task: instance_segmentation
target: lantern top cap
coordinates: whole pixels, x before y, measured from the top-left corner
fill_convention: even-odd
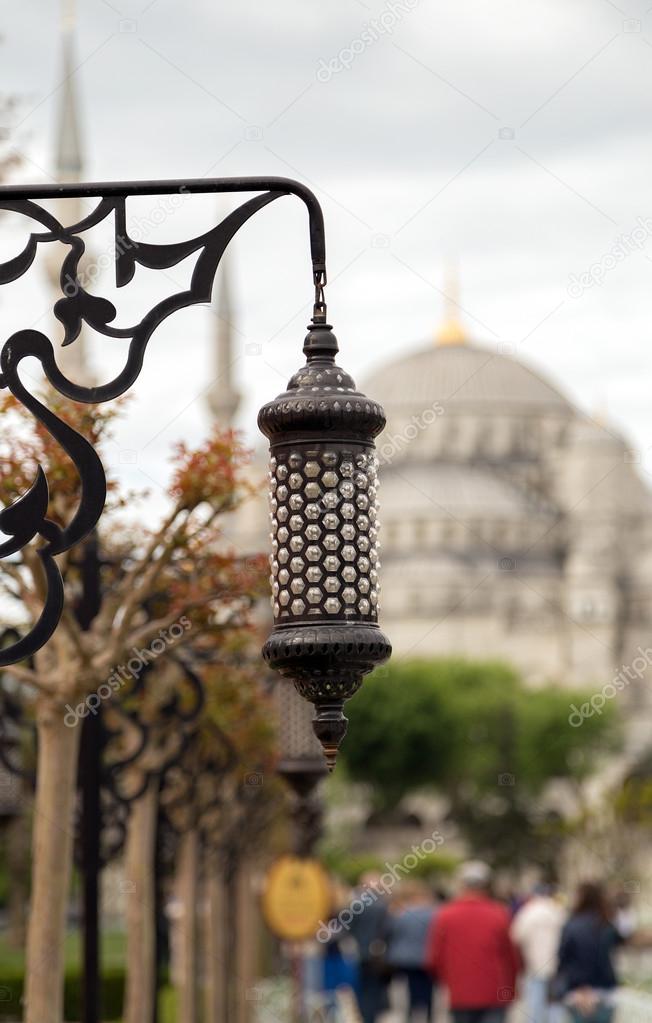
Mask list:
[[[303,351],[307,358],[308,362],[320,357],[333,358],[339,352],[339,348],[336,336],[333,333],[331,325],[326,323],[323,324],[314,322],[308,325],[308,333],[304,340]]]

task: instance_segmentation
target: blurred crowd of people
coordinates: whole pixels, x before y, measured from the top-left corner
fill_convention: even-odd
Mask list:
[[[342,913],[325,946],[324,987],[333,997],[342,984],[354,990],[363,1023],[381,1023],[390,1007],[390,981],[401,977],[407,992],[407,1021],[432,1023],[435,1005],[446,1005],[453,1023],[505,1023],[511,1006],[518,997],[529,1023],[612,1023],[618,982],[614,961],[614,950],[626,943],[652,945],[652,938],[636,929],[635,919],[625,900],[610,901],[601,883],[581,883],[569,908],[552,884],[539,884],[524,897],[501,900],[492,895],[492,875],[487,863],[471,860],[460,870],[458,894],[450,900],[421,883],[403,879],[390,894],[382,889],[379,874],[363,875],[348,905],[360,907],[357,912],[348,914],[346,928],[341,927]],[[350,956],[351,944],[355,944],[355,957]]]

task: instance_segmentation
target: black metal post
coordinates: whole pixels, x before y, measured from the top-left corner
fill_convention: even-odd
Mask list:
[[[101,1023],[100,960],[100,888],[101,860],[100,845],[102,825],[101,796],[102,719],[99,705],[83,721],[78,770],[81,801],[80,828],[80,857],[82,876],[83,911],[82,970],[82,1023]],[[85,543],[81,567],[81,593],[75,612],[81,628],[87,632],[101,607],[101,563],[99,555],[97,533],[93,532]]]

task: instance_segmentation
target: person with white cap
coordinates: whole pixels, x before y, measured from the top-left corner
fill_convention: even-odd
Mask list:
[[[433,976],[447,989],[453,1023],[504,1023],[508,1008],[515,996],[516,979],[520,963],[518,953],[510,937],[510,917],[506,907],[490,897],[491,871],[488,865],[480,861],[469,861],[460,869],[460,895],[440,910],[433,923],[429,936],[426,963]]]

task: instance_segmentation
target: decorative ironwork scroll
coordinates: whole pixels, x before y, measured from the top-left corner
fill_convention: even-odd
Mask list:
[[[104,469],[92,445],[45,406],[27,387],[18,372],[24,359],[35,356],[52,386],[63,395],[78,402],[103,402],[123,394],[139,376],[149,341],[157,327],[173,313],[191,305],[210,302],[215,275],[223,254],[237,231],[258,211],[281,196],[294,194],[304,202],[309,212],[316,318],[326,321],[323,289],[326,282],[323,216],[315,195],[299,183],[287,178],[234,178],[22,187],[0,186],[0,209],[24,216],[36,225],[21,253],[0,265],[0,286],[13,282],[30,270],[40,246],[55,242],[69,246],[60,270],[61,298],[54,304],[54,314],[64,328],[64,347],[74,343],[85,324],[108,338],[130,340],[123,369],[110,381],[97,387],[73,383],[57,365],[52,340],[36,329],[19,330],[5,341],[0,352],[0,388],[8,388],[64,449],[73,462],[80,479],[80,498],[76,513],[64,529],[47,517],[49,492],[45,470],[39,465],[32,486],[0,514],[0,530],[9,537],[0,544],[0,560],[13,556],[39,537],[44,541],[38,549],[45,575],[46,593],[40,617],[26,634],[0,651],[0,667],[34,655],[54,633],[64,607],[64,585],[55,557],[69,550],[91,532],[101,516],[107,494]],[[111,302],[86,290],[79,267],[85,250],[84,233],[112,216],[115,236],[115,281],[118,289],[131,282],[138,266],[156,270],[169,268],[198,253],[189,288],[157,303],[139,322],[127,327],[112,326],[118,312]],[[128,236],[126,200],[134,196],[233,192],[262,192],[242,204],[213,228],[187,241],[170,244],[143,243]],[[98,204],[92,212],[76,224],[65,226],[38,201],[71,198],[98,198]]]

